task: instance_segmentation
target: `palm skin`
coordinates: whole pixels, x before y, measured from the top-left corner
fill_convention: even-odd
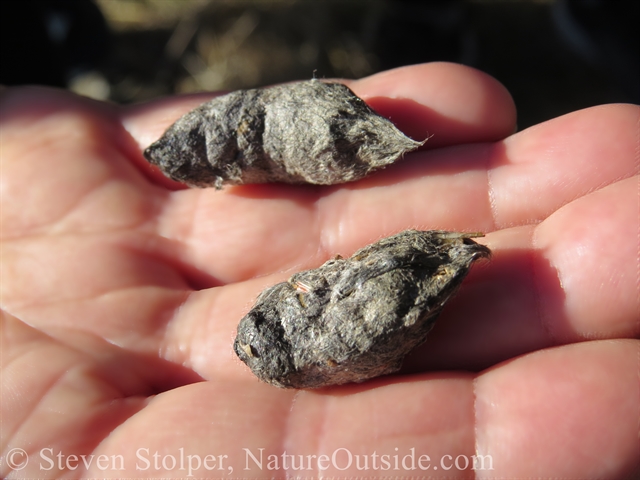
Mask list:
[[[205,100],[204,95],[121,109],[45,89],[5,90],[0,101],[2,137],[1,221],[2,389],[2,477],[187,477],[189,464],[180,464],[181,449],[193,466],[211,456],[193,475],[206,478],[400,476],[463,478],[624,478],[638,471],[638,413],[640,409],[638,291],[638,135],[640,108],[628,105],[609,105],[576,112],[513,135],[516,114],[509,94],[490,77],[465,67],[438,63],[398,69],[349,84],[355,92],[417,140],[432,135],[425,150],[408,155],[402,162],[357,183],[331,187],[268,185],[198,190],[183,190],[146,165],[140,152],[177,117]],[[476,265],[458,296],[445,309],[427,343],[407,359],[404,374],[315,391],[282,390],[260,383],[231,351],[236,325],[262,288],[404,228],[441,229],[488,232],[483,241],[495,251],[491,262]],[[458,456],[490,455],[492,469],[447,469]],[[320,471],[317,456],[335,454],[337,464]],[[30,460],[20,471],[10,468],[21,460],[13,448],[24,448]],[[414,449],[416,470],[400,462]],[[344,468],[348,450],[353,456],[352,466]],[[389,455],[390,467],[386,470],[380,456]],[[261,469],[248,453],[264,459]]]

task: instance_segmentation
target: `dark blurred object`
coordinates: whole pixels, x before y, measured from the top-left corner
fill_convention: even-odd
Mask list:
[[[640,103],[640,2],[634,0],[557,0],[553,9],[553,17],[557,27],[565,40],[573,50],[591,65],[605,69],[616,83],[630,95],[634,103]]]
[[[517,106],[520,129],[569,112],[599,104],[622,102],[640,103],[640,0],[70,0],[0,0],[0,82],[7,84],[38,83],[67,87],[78,93],[121,103],[139,102],[167,95],[200,91],[231,90],[313,78],[358,78],[397,66],[442,60],[470,65],[499,79],[511,93]],[[98,6],[109,24],[107,28]]]
[[[431,61],[447,61],[471,65],[475,63],[475,51],[476,47],[475,36],[469,24],[469,2],[462,0],[387,0],[385,10],[381,16],[380,23],[374,44],[376,53],[380,60],[380,67],[384,70],[401,66]]]
[[[630,73],[623,73],[607,64],[587,61],[573,48],[561,26],[554,19],[556,10],[561,7],[560,3],[549,1],[488,1],[470,3],[470,23],[477,33],[478,44],[477,61],[473,66],[492,75],[503,83],[512,94],[518,110],[518,128],[522,129],[570,112],[596,105],[621,102],[638,103],[638,98],[631,93],[630,89],[622,87],[622,83],[633,83]],[[597,5],[611,2],[584,1],[593,5],[594,26],[588,28],[593,32],[597,30],[608,31],[614,36],[628,24],[638,25],[638,1],[619,2],[617,17],[629,17],[619,22],[613,19],[605,20],[610,7],[602,7]],[[619,46],[606,48],[632,51],[638,48],[637,32],[626,41],[621,37]],[[639,57],[631,55],[620,63],[625,64],[622,69],[630,72],[638,68]],[[602,49],[602,39],[592,36],[593,48]],[[579,18],[572,15],[571,19],[575,22]]]
[[[7,85],[32,84],[41,84],[62,87],[67,87],[73,78],[96,67],[104,57],[107,51],[109,34],[105,20],[100,10],[91,0],[3,0],[0,5],[0,83]]]

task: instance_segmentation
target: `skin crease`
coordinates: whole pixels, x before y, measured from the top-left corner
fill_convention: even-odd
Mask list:
[[[332,187],[266,185],[189,191],[167,180],[145,163],[141,153],[172,121],[212,95],[170,99],[123,109],[43,88],[7,89],[0,98],[2,142],[0,189],[1,390],[0,475],[5,478],[186,477],[190,471],[171,466],[165,455],[213,456],[192,475],[209,478],[325,477],[534,478],[630,478],[639,471],[638,431],[640,354],[638,232],[640,107],[629,105],[606,105],[575,112],[515,134],[515,107],[505,88],[485,74],[459,65],[436,63],[397,69],[349,83],[355,92],[419,141],[433,135],[422,150],[360,182]],[[475,266],[458,296],[448,304],[426,344],[409,356],[404,373],[353,385],[310,391],[282,390],[260,383],[231,351],[236,325],[261,290],[303,269],[316,267],[336,254],[349,255],[363,245],[407,228],[484,231],[494,259]],[[344,448],[354,456],[350,468],[320,470],[312,457],[298,471],[300,455],[336,455],[337,467],[346,467],[346,454]],[[492,470],[446,468],[472,455],[491,455]],[[22,462],[21,447],[31,457],[23,470],[13,471],[8,464]],[[415,449],[415,470],[404,469],[402,460]],[[261,470],[249,459],[245,449],[265,459]],[[278,456],[278,470],[268,470],[268,455]],[[391,469],[383,470],[381,456],[388,455]]]

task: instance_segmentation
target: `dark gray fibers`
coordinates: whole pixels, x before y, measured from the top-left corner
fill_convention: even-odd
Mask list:
[[[373,111],[345,85],[312,80],[268,88],[238,91],[213,99],[183,116],[166,131],[161,138],[146,149],[144,154],[149,162],[156,165],[170,178],[196,187],[214,186],[219,189],[226,184],[266,183],[270,182],[303,183],[330,185],[358,180],[373,171],[393,163],[406,153],[423,144],[407,137],[388,120]]]
[[[336,258],[315,269],[294,274],[289,280],[271,287],[262,292],[251,311],[240,321],[234,349],[239,358],[248,365],[258,378],[275,386],[291,388],[311,388],[362,381],[397,371],[401,366],[404,357],[415,347],[423,342],[447,300],[453,296],[476,259],[490,256],[490,250],[470,239],[483,234],[408,230],[364,247],[348,259]]]

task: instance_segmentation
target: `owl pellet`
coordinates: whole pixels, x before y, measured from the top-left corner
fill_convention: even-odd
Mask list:
[[[302,183],[330,185],[359,180],[371,172],[393,163],[406,153],[419,147],[423,142],[414,141],[402,133],[388,120],[374,112],[368,105],[343,84],[311,80],[267,88],[237,91],[211,100],[183,116],[166,131],[161,138],[146,149],[144,154],[149,162],[158,166],[169,178],[197,187],[213,186],[219,189],[226,184],[267,183],[271,182]]]
[[[446,302],[455,294],[474,261],[491,254],[489,249],[470,239],[483,234],[408,230],[364,247],[348,259],[336,258],[315,269],[294,274],[289,280],[266,289],[261,293],[252,309],[239,323],[234,348],[240,359],[247,364],[258,378],[275,386],[289,388],[313,388],[361,381],[398,371],[406,354],[423,342]]]

